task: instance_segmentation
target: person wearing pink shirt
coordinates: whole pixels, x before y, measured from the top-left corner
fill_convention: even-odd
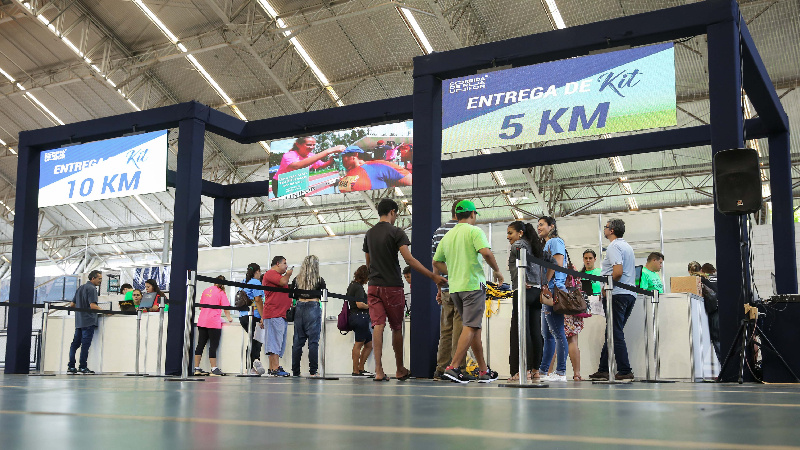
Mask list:
[[[297,139],[290,150],[283,155],[279,168],[272,181],[272,191],[274,196],[277,197],[278,185],[278,179],[281,174],[290,172],[307,167],[314,170],[325,168],[333,164],[334,160],[330,159],[326,162],[322,160],[323,158],[336,153],[342,153],[346,147],[342,145],[335,146],[318,153],[313,152],[316,147],[316,139],[312,136],[305,136]]]
[[[198,334],[198,343],[195,351],[194,366],[194,375],[199,376],[204,375],[221,376],[226,375],[217,367],[216,358],[216,354],[220,339],[222,326],[221,319],[221,313],[224,311],[227,321],[232,323],[232,318],[228,310],[201,308],[197,324]],[[203,291],[200,302],[201,305],[211,305],[230,306],[230,303],[224,291],[224,286],[220,284],[216,284]],[[200,362],[206,343],[210,341],[209,358],[212,369],[210,373],[203,371],[200,367]],[[216,277],[221,280],[225,280],[225,276],[221,276]]]

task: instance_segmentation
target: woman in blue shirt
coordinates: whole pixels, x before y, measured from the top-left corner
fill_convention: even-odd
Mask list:
[[[263,290],[258,288],[262,286],[261,279],[261,269],[258,263],[252,263],[248,265],[246,275],[244,282],[259,287],[250,289],[243,289],[244,293],[255,303],[254,319],[251,325],[249,321],[249,314],[243,310],[239,314],[240,323],[246,332],[250,332],[249,327],[257,324],[263,328],[261,321],[261,313],[263,310]],[[251,341],[251,350],[250,354],[251,366],[249,370],[249,375],[263,375],[265,370],[260,360],[260,356],[262,347],[262,343],[254,339]],[[255,333],[255,329],[253,329],[253,336]]]
[[[552,302],[552,297],[542,297],[542,331],[544,342],[541,364],[539,371],[541,382],[566,382],[566,371],[567,341],[564,326],[564,314],[553,313]],[[538,220],[537,233],[545,241],[544,252],[545,256],[551,256],[560,267],[567,267],[565,242],[558,235],[555,218],[544,216]],[[557,272],[552,269],[548,269],[546,275],[547,285],[551,294],[556,286],[562,290],[566,290],[565,283],[567,276],[564,272]],[[554,352],[557,356],[557,366],[553,375],[548,375],[548,371]]]

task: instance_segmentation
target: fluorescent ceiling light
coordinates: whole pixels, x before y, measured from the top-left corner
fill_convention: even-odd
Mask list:
[[[140,0],[134,0],[134,2],[148,17],[173,44],[177,44],[178,39],[152,11]]]
[[[331,227],[327,225],[323,225],[323,228],[329,236],[335,236],[335,234],[331,228]]]
[[[339,96],[331,86],[327,78],[322,72],[304,48],[299,42],[296,37],[291,37],[290,41],[299,55],[309,67],[315,76],[338,106],[345,106]],[[287,28],[286,24],[278,15],[276,11],[267,0],[258,0],[258,2],[269,16],[275,20],[278,28]],[[293,31],[284,31],[283,34],[288,37]]]
[[[15,215],[14,211],[6,204],[2,201],[0,201],[0,205],[4,206],[12,215]]]
[[[399,9],[411,27],[414,33],[418,39],[425,52],[425,54],[429,54],[433,52],[433,48],[412,13],[408,8],[400,7]]]
[[[33,101],[45,112],[60,125],[66,124],[59,118],[42,103],[31,93],[24,94]]]
[[[69,204],[69,206],[77,212],[93,229],[97,229],[98,227],[81,211],[73,204]]]
[[[13,148],[9,147],[8,149],[14,154],[16,155],[17,153]]]
[[[1,139],[0,140],[0,144],[4,146],[7,146],[6,142]]]
[[[7,78],[10,82],[14,83],[16,80],[12,77],[6,72],[0,68],[0,74],[1,74]]]
[[[143,200],[138,194],[134,194],[134,197],[137,201],[151,216],[154,219],[159,223],[162,224],[165,222],[159,218],[156,214]]]
[[[555,0],[544,0],[549,10],[555,24],[558,29],[562,29],[566,28],[565,23],[555,2]]]

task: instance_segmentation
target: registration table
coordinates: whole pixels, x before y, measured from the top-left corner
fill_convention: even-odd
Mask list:
[[[717,374],[719,366],[709,339],[708,322],[701,297],[690,294],[668,294],[660,296],[659,315],[659,330],[660,378],[687,381],[713,378]],[[136,316],[101,316],[90,352],[89,367],[97,372],[116,373],[130,373],[134,371],[135,355]],[[644,317],[648,317],[650,379],[655,375],[656,363],[652,358],[654,343],[652,316],[653,310],[650,298],[639,295],[625,329],[626,342],[631,365],[638,380],[646,377]],[[483,339],[489,365],[503,376],[511,375],[508,362],[510,331],[511,303],[506,299],[493,317],[483,319]],[[74,315],[54,315],[50,317],[47,330],[45,368],[47,372],[66,373],[69,348],[74,332]],[[352,332],[342,335],[336,327],[334,318],[329,317],[326,328],[326,373],[346,376],[352,371],[351,352],[354,338]],[[230,374],[243,373],[242,355],[246,346],[246,335],[234,311],[233,323],[223,323],[221,342],[218,351],[218,364],[223,371]],[[599,315],[584,319],[584,328],[578,337],[581,356],[581,373],[585,379],[597,370],[601,348],[604,340],[605,318]],[[158,373],[157,361],[158,345],[158,313],[147,313],[142,316],[141,327],[140,372],[152,374]],[[389,375],[396,372],[389,329],[387,325],[384,340],[384,368]],[[281,361],[282,366],[290,372],[293,326],[290,322],[287,334],[286,352]],[[301,369],[304,374],[308,373],[307,345],[303,353]],[[408,365],[410,352],[409,335],[405,333],[405,360]],[[201,366],[206,370],[210,370],[206,347]],[[369,371],[375,368],[371,356],[366,366]],[[570,380],[573,372],[568,359],[567,375]],[[405,320],[405,330],[410,330],[409,319]],[[168,327],[168,319],[165,314],[164,327]],[[492,302],[492,309],[497,310],[497,302]]]

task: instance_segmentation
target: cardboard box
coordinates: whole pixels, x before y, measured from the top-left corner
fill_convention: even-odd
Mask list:
[[[681,277],[671,277],[670,281],[671,283],[671,293],[688,293],[695,294],[699,296],[702,296],[700,277],[694,276],[685,276]]]

